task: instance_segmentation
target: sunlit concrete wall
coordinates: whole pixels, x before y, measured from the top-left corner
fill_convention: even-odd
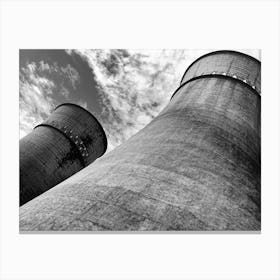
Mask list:
[[[213,52],[200,57],[190,65],[182,77],[181,84],[191,79],[202,75],[213,74],[219,74],[234,77],[232,78],[238,79],[249,85],[259,93],[261,92],[261,74],[260,63],[257,59],[248,56],[244,54],[233,51],[219,51]]]
[[[121,231],[126,230],[159,230],[163,231],[184,230],[261,230],[260,193],[260,118],[261,100],[257,87],[260,91],[260,63],[251,57],[239,53],[222,51],[208,55],[204,65],[203,58],[194,63],[188,70],[180,86],[165,109],[148,125],[122,145],[70,178],[20,208],[20,231],[44,230],[88,230],[92,231],[103,230]],[[238,66],[238,74],[230,71],[234,63]],[[212,73],[217,71],[217,60],[223,73]],[[250,84],[239,78],[241,75],[250,80]],[[207,69],[207,73],[199,72],[198,67]],[[255,80],[250,78],[251,73],[255,73]]]
[[[45,122],[39,125],[29,134],[20,140],[20,204],[23,204],[58,184],[91,163],[97,158],[105,153],[107,146],[106,136],[101,126],[94,116],[80,106],[68,103],[58,106]]]

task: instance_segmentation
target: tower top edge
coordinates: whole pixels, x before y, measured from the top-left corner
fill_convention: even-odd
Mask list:
[[[104,150],[102,154],[99,156],[102,156],[106,151],[108,146],[108,142],[106,134],[103,127],[99,121],[92,113],[81,106],[77,104],[73,103],[62,103],[55,107],[54,111],[58,109],[59,107],[66,106],[72,106],[77,108],[85,112],[93,118],[96,123],[97,123],[100,128],[102,135],[103,133],[104,145]]]
[[[261,61],[252,56],[249,55],[242,52],[237,51],[233,50],[219,50],[211,52],[210,52],[203,55],[194,60],[187,68],[184,73],[181,79],[180,84],[181,84],[184,79],[185,76],[188,71],[195,63],[204,58],[210,56],[218,54],[225,54],[229,53],[230,54],[234,54],[246,57],[254,61],[260,65],[261,63]]]

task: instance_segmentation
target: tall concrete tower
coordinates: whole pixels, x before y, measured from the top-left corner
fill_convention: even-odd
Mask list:
[[[107,139],[103,128],[94,116],[86,110],[79,106],[74,104],[66,103],[58,106],[45,122],[36,126],[32,133],[29,134],[20,140],[20,205],[25,203],[56,185],[91,163],[96,159],[105,153],[107,146]]]
[[[218,51],[200,57],[186,71],[179,87],[164,110],[143,129],[126,142],[70,178],[20,208],[20,230],[26,231],[41,230],[112,230],[116,231],[131,230],[159,231],[187,230],[261,230],[260,191],[260,112],[261,108],[260,85],[261,66],[259,61],[245,54],[233,51]]]

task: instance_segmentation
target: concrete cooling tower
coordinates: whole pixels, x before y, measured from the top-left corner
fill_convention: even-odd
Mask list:
[[[204,55],[192,63],[184,74],[180,87],[176,90],[166,108],[144,128],[126,142],[60,184],[20,207],[20,231],[26,231],[189,231],[226,230],[255,231],[261,229],[261,213],[260,184],[261,164],[260,155],[261,65],[259,61],[245,54],[233,51],[218,51]]]
[[[45,122],[36,126],[32,133],[29,134],[20,140],[20,206],[53,187],[91,163],[96,159],[105,153],[107,146],[107,139],[104,131],[101,125],[93,115],[78,105],[66,103],[58,106]]]

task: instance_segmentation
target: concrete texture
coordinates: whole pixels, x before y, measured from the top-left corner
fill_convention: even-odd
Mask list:
[[[218,51],[216,52],[212,52],[200,57],[190,65],[182,77],[181,84],[195,77],[210,74],[219,74],[233,77],[250,85],[260,94],[261,90],[261,73],[260,62],[254,58],[250,57],[245,54],[233,51]]]
[[[168,105],[151,123],[123,144],[73,176],[20,208],[20,231],[27,231],[128,231],[145,231],[240,230],[261,230],[260,175],[260,98],[255,89],[238,79],[217,75],[203,76],[199,78],[189,81],[185,80]],[[260,63],[255,64],[255,59],[236,53],[234,59],[237,63],[246,58],[246,73],[260,72]],[[220,53],[208,56],[207,66],[211,72],[216,71],[215,61],[220,59]],[[230,69],[232,57],[228,59],[224,58],[222,64],[225,69]],[[248,65],[252,67],[251,71],[247,71]],[[202,58],[199,63],[203,67]],[[241,66],[239,72],[243,74]],[[214,65],[211,70],[209,65]],[[190,80],[195,76],[190,75]]]
[[[20,206],[61,182],[94,161],[97,158],[105,153],[107,146],[107,141],[106,136],[99,122],[87,111],[78,105],[70,104],[63,104],[58,106],[46,121],[38,126],[29,134],[20,140]]]

